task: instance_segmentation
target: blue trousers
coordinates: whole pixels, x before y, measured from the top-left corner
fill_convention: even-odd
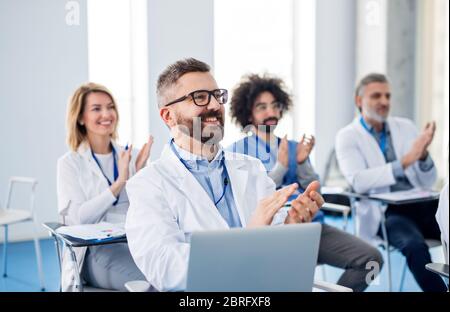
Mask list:
[[[430,254],[425,239],[433,239],[440,240],[440,233],[438,225],[435,219],[438,201],[430,201],[421,204],[389,205],[386,211],[386,226],[389,243],[401,251],[406,258],[408,266],[417,282],[423,291],[430,292],[443,292],[447,291],[447,287],[441,278],[437,275],[425,269],[426,264],[432,262]],[[378,233],[381,237],[381,228]]]

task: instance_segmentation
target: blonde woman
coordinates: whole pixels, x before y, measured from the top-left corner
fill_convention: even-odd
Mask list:
[[[149,157],[154,137],[150,136],[148,141],[139,152],[135,151],[132,146],[123,148],[115,143],[119,118],[117,105],[110,91],[104,86],[93,83],[88,83],[79,87],[73,94],[69,103],[67,117],[67,142],[70,150],[57,161],[57,182],[58,210],[66,225],[91,224],[103,221],[114,223],[123,223],[129,204],[125,188],[127,180],[145,165]],[[76,248],[78,266],[81,271],[81,278],[91,286],[108,289],[124,290],[124,283],[131,280],[146,280],[135,264],[129,252],[127,244],[122,243],[85,248]],[[62,281],[62,290],[67,291],[74,283],[74,269],[67,251],[63,258]]]

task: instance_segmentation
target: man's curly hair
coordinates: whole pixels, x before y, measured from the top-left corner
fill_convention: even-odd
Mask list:
[[[284,82],[279,78],[265,74],[261,76],[256,74],[250,74],[242,77],[241,81],[233,90],[230,106],[230,113],[233,121],[244,129],[247,126],[251,124],[250,120],[252,115],[252,111],[256,98],[262,93],[266,91],[271,93],[277,101],[281,103],[281,117],[284,111],[289,110],[292,104],[292,100],[290,94],[286,90]]]

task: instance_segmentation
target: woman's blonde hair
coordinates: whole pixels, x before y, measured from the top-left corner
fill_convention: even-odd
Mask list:
[[[86,138],[87,134],[85,126],[80,124],[81,116],[83,114],[86,104],[86,98],[91,93],[99,92],[104,93],[111,98],[117,116],[115,129],[111,135],[111,137],[114,141],[117,137],[117,127],[119,119],[116,102],[110,91],[105,86],[95,83],[90,82],[80,86],[74,93],[70,99],[67,110],[66,129],[67,127],[67,144],[71,150],[76,151],[80,145]]]

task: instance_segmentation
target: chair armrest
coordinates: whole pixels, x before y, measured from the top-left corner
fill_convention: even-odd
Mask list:
[[[137,281],[130,281],[125,283],[125,288],[130,292],[146,292],[150,290],[150,284],[146,281],[139,280]]]
[[[429,263],[425,265],[426,269],[434,273],[446,278],[449,278],[449,265],[440,263]]]
[[[369,197],[368,195],[352,192],[344,191],[346,192],[342,192],[341,194],[346,196],[351,199],[357,200],[364,199],[368,199]]]
[[[314,288],[316,289],[325,291],[330,292],[353,292],[353,290],[347,287],[342,286],[335,284],[327,282],[315,280],[313,284],[313,290]]]
[[[10,182],[15,183],[26,183],[31,184],[33,185],[38,183],[37,179],[28,177],[13,176],[10,178]]]
[[[62,223],[56,222],[46,222],[41,225],[51,233],[51,234],[56,235],[57,233],[56,231],[59,227],[64,226]]]
[[[330,203],[325,202],[323,206],[320,208],[323,210],[335,212],[338,212],[344,214],[348,214],[350,211],[350,207],[345,205],[336,204]]]

